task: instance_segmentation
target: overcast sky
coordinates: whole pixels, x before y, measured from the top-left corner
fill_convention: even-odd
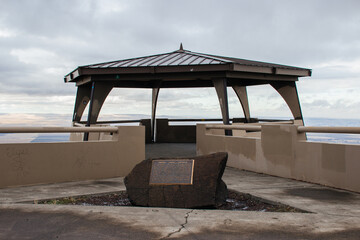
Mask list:
[[[218,55],[270,62],[313,69],[313,76],[309,78],[301,78],[297,84],[304,117],[349,118],[360,118],[360,1],[353,0],[294,1],[290,0],[278,1],[257,0],[241,1],[195,1],[166,1],[72,0],[0,0],[0,114],[56,113],[72,115],[76,89],[73,83],[64,84],[63,77],[78,66],[101,62],[168,52],[178,50],[181,41],[186,50]],[[160,91],[157,114],[188,117],[221,117],[220,109],[214,89],[177,89]],[[101,114],[150,114],[151,104],[151,90],[117,90],[111,92],[103,107]],[[252,116],[268,116],[291,117],[290,112],[281,98],[271,87],[250,87],[248,91]],[[233,91],[229,88],[230,117],[243,117],[240,105]]]

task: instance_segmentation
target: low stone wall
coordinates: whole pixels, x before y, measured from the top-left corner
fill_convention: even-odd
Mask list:
[[[135,165],[145,159],[145,127],[141,126],[120,126],[117,133],[112,135],[107,135],[109,140],[81,142],[40,143],[4,144],[0,144],[0,187],[5,187],[36,184],[43,183],[50,183],[85,180],[118,177],[127,175]]]
[[[228,166],[246,170],[305,181],[358,192],[360,192],[360,145],[354,145],[312,142],[306,141],[306,134],[298,134],[297,130],[297,126],[293,125],[270,124],[262,125],[261,135],[259,137],[245,136],[225,136],[217,131],[206,129],[204,124],[197,124],[197,154],[207,154],[217,152],[228,152]]]
[[[169,125],[169,120],[167,119],[157,119],[156,122],[156,142],[159,143],[195,143],[196,139],[196,126],[188,125]]]

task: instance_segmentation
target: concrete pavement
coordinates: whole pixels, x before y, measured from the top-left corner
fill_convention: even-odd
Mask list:
[[[271,202],[279,202],[308,211],[313,213],[282,213],[206,210],[130,207],[73,206],[57,205],[41,205],[31,204],[34,200],[119,191],[126,189],[121,178],[116,178],[92,181],[87,181],[0,189],[0,239],[164,239],[168,238],[191,239],[360,239],[360,194],[282,178],[227,168],[223,177],[229,189],[248,193]]]

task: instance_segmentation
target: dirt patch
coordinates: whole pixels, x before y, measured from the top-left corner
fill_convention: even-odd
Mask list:
[[[276,212],[287,212],[302,213],[306,213],[306,211],[283,204],[277,203],[272,204],[265,200],[253,196],[249,194],[228,190],[228,197],[225,204],[217,206],[213,209],[223,210],[244,211]],[[34,201],[35,204],[57,204],[72,205],[95,206],[133,206],[128,197],[126,191],[121,191],[117,192],[107,193],[102,194],[92,195],[86,195],[73,197],[69,197],[54,199]]]

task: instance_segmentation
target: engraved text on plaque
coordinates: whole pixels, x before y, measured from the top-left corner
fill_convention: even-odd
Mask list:
[[[193,177],[194,161],[193,159],[187,159],[177,160],[167,159],[165,160],[153,160],[151,170],[150,179],[149,183],[152,185],[192,185],[193,181]]]

